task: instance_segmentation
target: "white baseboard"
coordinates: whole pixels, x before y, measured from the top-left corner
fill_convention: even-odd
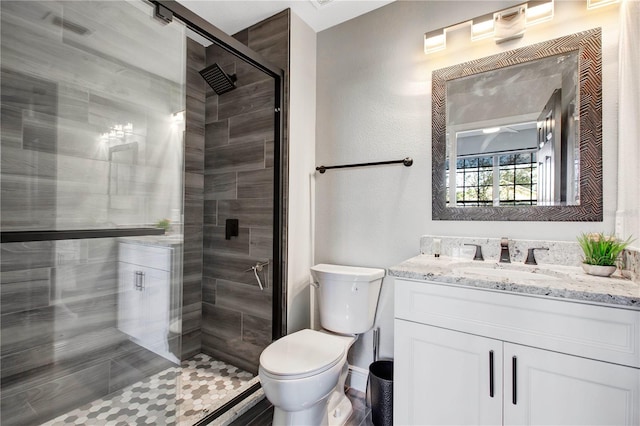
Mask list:
[[[348,387],[353,388],[361,392],[365,393],[366,391],[367,381],[369,372],[368,369],[364,369],[359,367],[350,365],[346,383]]]

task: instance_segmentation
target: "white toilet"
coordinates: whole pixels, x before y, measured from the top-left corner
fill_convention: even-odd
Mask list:
[[[348,370],[347,352],[358,336],[372,328],[382,280],[385,274],[384,269],[379,269],[320,264],[311,268],[314,284],[318,288],[320,315],[322,331],[307,329],[290,334],[270,344],[262,353],[260,358],[259,377],[266,396],[274,406],[273,425],[343,425],[352,413],[352,405],[343,391]]]

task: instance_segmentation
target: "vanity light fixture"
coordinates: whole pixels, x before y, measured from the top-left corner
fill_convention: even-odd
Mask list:
[[[481,17],[473,18],[471,25],[471,40],[475,41],[479,40],[493,36],[494,30],[494,18],[493,14],[489,14]]]
[[[499,132],[502,129],[499,127],[493,127],[489,128],[486,128],[482,130],[483,134],[491,134]]]
[[[436,52],[442,50],[446,48],[446,40],[445,29],[442,29],[430,32],[424,34],[424,50],[426,54]]]
[[[517,6],[488,14],[444,28],[429,32],[424,34],[424,50],[426,54],[437,52],[446,48],[446,34],[462,27],[471,27],[471,40],[476,41],[491,37],[498,43],[522,37],[527,27],[553,19],[554,13],[554,0],[547,0],[539,1],[533,0]],[[593,1],[608,2],[620,0],[589,0]]]
[[[619,2],[619,0],[587,0],[587,9],[593,9],[609,5],[614,4]]]

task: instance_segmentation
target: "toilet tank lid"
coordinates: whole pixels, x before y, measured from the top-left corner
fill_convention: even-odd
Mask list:
[[[311,267],[312,273],[316,279],[323,278],[331,278],[335,280],[339,280],[352,282],[357,281],[365,281],[369,282],[385,277],[385,270],[378,268],[371,268],[348,266],[328,264],[319,264]]]
[[[317,374],[330,368],[342,359],[347,348],[345,340],[339,337],[309,329],[305,329],[286,336],[270,344],[262,353],[260,357],[260,366],[269,373],[280,376],[295,376],[304,377]]]

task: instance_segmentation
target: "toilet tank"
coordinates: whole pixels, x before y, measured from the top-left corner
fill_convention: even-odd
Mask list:
[[[384,269],[358,267],[324,264],[319,264],[311,267],[311,273],[318,290],[320,321],[323,328],[341,334],[358,334],[366,332],[373,327],[382,280],[385,274]]]

